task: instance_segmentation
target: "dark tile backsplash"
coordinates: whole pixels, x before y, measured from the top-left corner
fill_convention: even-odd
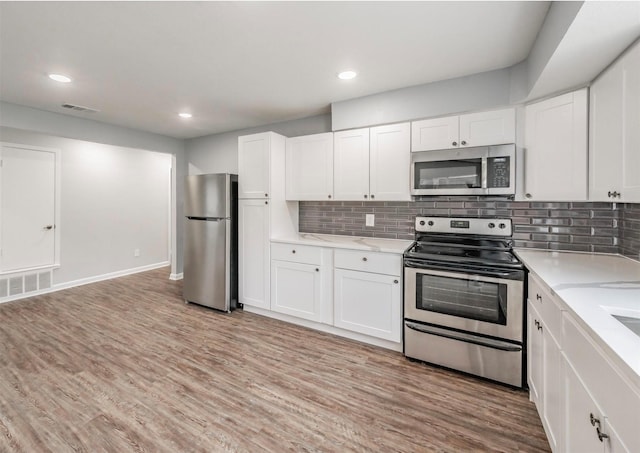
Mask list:
[[[620,249],[619,253],[634,259],[640,260],[640,204],[629,204],[621,205],[619,221],[619,243]]]
[[[416,215],[475,217],[510,217],[514,225],[513,238],[516,246],[521,247],[592,252],[619,253],[639,260],[640,251],[640,204],[623,204],[579,202],[518,202],[501,199],[450,196],[452,197],[423,197],[414,202],[300,202],[299,231],[318,233],[404,239],[414,239],[414,219]],[[365,217],[367,213],[375,214],[375,227],[365,227]]]

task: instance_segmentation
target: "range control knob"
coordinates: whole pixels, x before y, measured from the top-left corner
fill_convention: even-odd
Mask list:
[[[422,226],[426,225],[425,224],[425,221],[423,220],[418,223]]]
[[[491,229],[495,228],[495,223],[490,222],[488,225],[489,228]]]
[[[434,224],[434,222],[433,221],[429,221],[428,224],[429,226],[433,226]]]
[[[500,223],[499,226],[500,229],[504,229],[506,228],[506,224],[504,223]]]

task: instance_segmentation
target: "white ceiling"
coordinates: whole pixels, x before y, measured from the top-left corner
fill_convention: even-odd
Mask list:
[[[527,57],[549,7],[549,2],[0,2],[0,100],[54,112],[60,112],[180,138],[188,138],[295,119],[328,112],[330,103],[380,92],[512,66]],[[60,107],[64,102],[95,108],[99,113],[74,113]],[[66,86],[47,79],[47,73],[65,73],[75,80]],[[344,69],[356,69],[360,77],[351,81],[340,81],[335,74]],[[195,117],[187,121],[177,117],[178,111],[191,111]]]

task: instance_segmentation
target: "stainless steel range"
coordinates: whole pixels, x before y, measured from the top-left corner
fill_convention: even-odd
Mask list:
[[[523,386],[524,316],[524,267],[512,252],[512,224],[510,219],[416,217],[416,242],[404,255],[405,290],[404,303],[404,350],[405,356],[473,374],[518,387]]]

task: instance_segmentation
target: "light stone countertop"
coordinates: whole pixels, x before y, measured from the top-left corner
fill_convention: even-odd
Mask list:
[[[406,240],[360,237],[356,236],[335,235],[308,233],[298,233],[297,235],[284,237],[271,238],[271,242],[287,243],[345,249],[361,250],[390,253],[402,254],[414,241]]]
[[[544,251],[540,250],[515,249],[516,254],[531,272],[539,277],[565,305],[564,309],[572,313],[584,329],[607,354],[617,366],[635,385],[640,392],[640,337],[612,316],[612,314],[640,318],[640,262],[618,255]]]

